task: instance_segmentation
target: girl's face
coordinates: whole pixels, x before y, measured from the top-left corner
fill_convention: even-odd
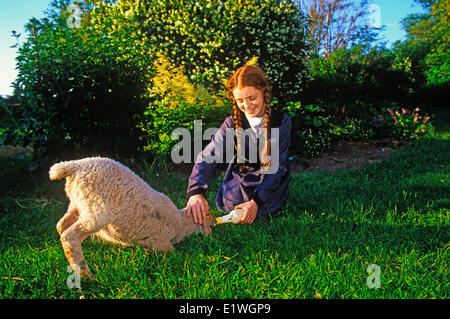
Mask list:
[[[248,117],[260,117],[264,116],[265,110],[263,95],[262,91],[252,86],[248,86],[241,88],[237,88],[233,91],[233,95],[238,106],[240,110],[244,112]]]

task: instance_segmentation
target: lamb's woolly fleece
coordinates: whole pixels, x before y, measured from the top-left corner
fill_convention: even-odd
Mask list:
[[[167,196],[162,193],[156,191],[124,165],[110,159],[96,157],[58,163],[50,168],[49,175],[51,180],[66,178],[66,184],[65,189],[70,201],[68,212],[58,223],[57,227],[66,256],[71,264],[76,263],[82,271],[85,263],[81,252],[81,241],[92,234],[110,242],[123,245],[130,245],[134,243],[154,250],[165,251],[170,251],[174,249],[172,245],[191,233],[201,232],[208,236],[210,232],[210,227],[215,221],[212,215],[208,217],[208,222],[202,226],[194,223],[192,216],[188,218],[184,210],[179,210]],[[89,271],[86,264],[85,270],[89,276]]]

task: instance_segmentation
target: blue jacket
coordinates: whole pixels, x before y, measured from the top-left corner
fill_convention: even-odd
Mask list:
[[[290,174],[290,166],[288,153],[291,131],[291,120],[287,115],[279,111],[272,111],[270,122],[270,128],[279,128],[279,163],[277,172],[270,174],[261,174],[259,155],[256,162],[249,159],[249,136],[245,136],[245,160],[244,169],[239,169],[236,158],[236,137],[234,136],[233,154],[228,154],[230,160],[223,180],[216,197],[216,205],[219,210],[229,212],[237,205],[252,199],[258,204],[258,217],[267,215],[280,209],[288,195],[288,186]],[[187,198],[196,194],[204,194],[208,186],[208,182],[215,172],[218,165],[217,161],[211,161],[212,156],[220,154],[224,163],[227,157],[226,148],[227,135],[227,131],[234,128],[232,116],[228,116],[210,142],[198,156],[189,179],[187,191]],[[242,112],[241,117],[243,130],[249,129],[250,125]],[[271,136],[270,141],[275,142],[275,138]]]

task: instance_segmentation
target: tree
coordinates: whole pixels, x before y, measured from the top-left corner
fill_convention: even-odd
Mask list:
[[[313,53],[328,55],[334,50],[347,47],[352,44],[363,42],[373,38],[375,33],[366,25],[366,19],[368,14],[367,7],[368,0],[362,0],[358,2],[347,0],[298,0],[299,9],[304,12],[309,18],[309,39],[311,43]]]
[[[415,0],[420,3],[427,12],[419,14],[411,14],[402,20],[403,27],[407,33],[407,40],[403,43],[397,43],[395,47],[410,47],[409,51],[413,50],[412,55],[416,58],[414,62],[422,68],[424,76],[429,85],[439,85],[448,83],[450,80],[450,56],[449,52],[450,44],[450,28],[448,14],[450,10],[450,0]]]
[[[431,11],[431,17],[434,22],[431,29],[431,32],[434,44],[430,52],[427,56],[425,60],[428,67],[426,74],[428,82],[434,85],[445,84],[450,82],[450,26],[449,22],[450,0],[438,0],[432,4]]]
[[[145,66],[150,64],[144,47],[135,41],[137,37],[126,28],[130,24],[120,24],[124,16],[117,14],[102,15],[107,6],[97,6],[93,11],[90,0],[82,3],[81,24],[69,24],[73,10],[68,10],[71,4],[69,0],[53,1],[46,17],[40,20],[33,18],[27,23],[24,41],[19,45],[16,66],[18,73],[15,83],[15,97],[19,100],[18,105],[8,108],[10,116],[13,120],[5,135],[4,144],[32,145],[34,150],[33,167],[44,166],[50,162],[70,156],[93,154],[105,155],[113,157],[133,155],[141,146],[141,131],[138,127],[140,114],[144,112],[147,103],[143,97],[147,89],[147,70]],[[101,23],[92,23],[95,18],[108,20]]]

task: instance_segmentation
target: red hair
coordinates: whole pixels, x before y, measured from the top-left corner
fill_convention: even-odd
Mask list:
[[[255,88],[261,91],[263,95],[263,100],[265,104],[264,123],[264,128],[265,148],[262,154],[270,156],[271,151],[269,141],[270,121],[271,107],[270,109],[271,95],[271,90],[269,82],[265,73],[260,67],[254,66],[246,65],[237,69],[229,79],[226,86],[228,96],[232,102],[233,120],[235,129],[242,128],[242,123],[241,112],[234,98],[233,91],[237,88],[249,87],[250,86]],[[237,151],[240,152],[241,148],[240,139],[237,135]],[[264,164],[261,160],[261,166],[270,166],[270,161]],[[244,167],[240,164],[240,168]]]

